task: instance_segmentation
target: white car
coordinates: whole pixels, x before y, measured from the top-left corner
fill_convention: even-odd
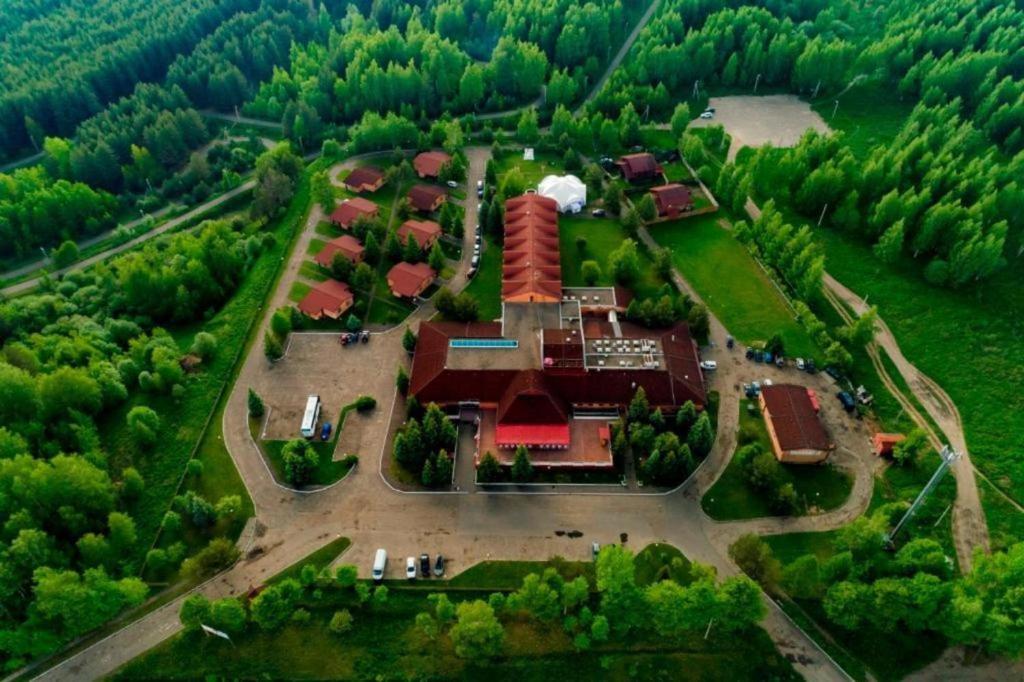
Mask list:
[[[768,387],[773,385],[773,383],[771,379],[766,378],[762,381],[761,385],[765,387]]]
[[[703,370],[712,371],[717,370],[717,362],[712,360],[705,360],[700,362],[700,365]]]
[[[797,369],[802,371],[805,370],[806,365],[804,360],[805,359],[797,357],[795,361],[795,365]]]
[[[714,117],[714,113],[710,111],[706,111],[702,113],[701,113],[699,117],[699,118],[704,119],[711,119]]]
[[[417,569],[416,565],[415,558],[411,556],[407,558],[406,567],[406,576],[408,580],[414,580],[417,576]]]
[[[450,180],[446,183],[449,188],[455,188],[459,185],[458,184],[455,180]]]

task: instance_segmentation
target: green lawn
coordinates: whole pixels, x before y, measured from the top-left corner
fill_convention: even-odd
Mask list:
[[[479,303],[480,320],[488,321],[500,318],[502,313],[501,306],[502,248],[485,235],[478,271],[465,290],[476,298]]]
[[[470,569],[449,583],[431,580],[408,585],[397,581],[390,584],[386,605],[376,607],[356,605],[351,594],[328,590],[318,599],[307,597],[308,623],[290,622],[276,632],[266,633],[251,625],[230,643],[195,633],[179,634],[128,664],[114,675],[115,679],[193,679],[197,677],[295,679],[491,679],[500,680],[601,679],[673,679],[684,669],[688,678],[711,680],[799,680],[764,632],[758,628],[739,637],[712,630],[706,640],[702,631],[671,639],[643,636],[595,645],[591,650],[577,652],[558,620],[550,625],[511,616],[503,617],[506,635],[502,656],[489,660],[466,660],[456,657],[447,634],[430,641],[414,628],[415,615],[430,608],[428,593],[444,590],[454,603],[485,597],[488,591],[515,589],[525,575],[554,565],[567,580],[582,574],[593,580],[592,563],[554,559],[547,562],[486,562]],[[340,637],[326,627],[335,609],[349,608],[354,617],[354,628]],[[329,563],[348,543],[342,538],[302,562],[320,566]],[[676,549],[658,544],[640,553],[644,561],[681,558]],[[296,565],[274,579],[297,574],[302,566]]]
[[[782,336],[786,355],[811,357],[819,355],[819,350],[793,316],[784,299],[743,246],[726,230],[718,225],[719,215],[709,215],[652,226],[649,230],[656,241],[672,252],[675,266],[700,295],[711,310],[737,339],[746,344],[764,341],[777,332]]]
[[[614,284],[608,263],[609,256],[628,236],[618,221],[610,218],[597,218],[587,215],[561,216],[559,220],[559,232],[563,286],[586,286],[580,270],[584,260],[595,260],[601,268],[601,278],[595,283],[599,286],[610,286]],[[648,254],[641,248],[641,278],[633,287],[634,293],[641,298],[655,295],[665,283],[655,272]],[[581,252],[576,243],[578,236],[586,239],[585,247]]]
[[[865,159],[873,146],[891,143],[914,107],[914,103],[910,101],[901,101],[894,89],[869,81],[864,81],[852,88],[841,97],[836,110],[834,97],[824,98],[811,103],[811,107],[821,115],[831,129],[843,132],[847,144],[858,158]]]
[[[521,148],[517,144],[518,151],[504,153],[494,159],[496,173],[498,177],[498,186],[500,187],[506,174],[513,169],[518,169],[524,180],[526,189],[536,188],[537,184],[547,175],[565,173],[562,157],[551,152],[536,150],[534,161],[524,161]]]
[[[721,476],[702,498],[702,507],[707,514],[717,520],[732,520],[754,518],[777,515],[770,509],[767,498],[749,486],[740,464],[733,458]],[[852,487],[852,478],[846,473],[829,465],[803,465],[783,464],[787,480],[793,484],[801,505],[798,515],[804,514],[810,505],[824,511],[837,508],[848,498]],[[756,439],[768,453],[772,450],[766,428],[755,401],[745,400],[740,405],[740,432],[756,434]]]
[[[947,391],[961,413],[974,464],[1017,500],[1024,499],[1024,468],[1020,463],[1020,445],[1024,440],[1024,394],[1019,387],[1024,384],[1024,287],[1020,270],[1012,266],[983,283],[961,290],[932,287],[922,280],[919,264],[907,257],[890,267],[875,259],[869,248],[832,230],[820,230],[816,233],[826,250],[828,272],[879,308],[880,316],[888,323],[906,356]],[[1016,244],[1007,244],[1007,253],[1016,253]]]
[[[326,240],[316,238],[312,238],[306,248],[306,254],[310,256],[315,256],[321,252],[326,244]]]
[[[305,282],[299,281],[293,282],[288,295],[289,300],[298,303],[311,291],[312,286]]]

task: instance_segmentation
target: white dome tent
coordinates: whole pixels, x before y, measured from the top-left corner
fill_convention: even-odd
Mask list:
[[[554,199],[557,203],[559,212],[579,213],[586,203],[586,186],[579,178],[573,175],[558,176],[554,175],[548,175],[538,184],[538,194]]]

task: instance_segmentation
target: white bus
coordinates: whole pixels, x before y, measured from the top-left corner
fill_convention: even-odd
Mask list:
[[[321,407],[319,396],[315,395],[308,396],[300,431],[301,435],[306,438],[313,438],[316,434],[316,429]]]

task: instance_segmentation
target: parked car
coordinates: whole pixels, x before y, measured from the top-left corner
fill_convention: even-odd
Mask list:
[[[472,267],[467,271],[467,276],[468,278],[472,278],[476,275],[477,271],[477,267]]]
[[[458,187],[458,183],[454,180],[450,180],[446,182],[446,183],[449,188],[454,188]]]
[[[445,572],[445,560],[442,554],[438,554],[435,562],[433,570],[434,576],[439,578],[443,576]]]
[[[807,359],[805,367],[806,371],[810,374],[816,374],[817,370],[815,363],[813,359]]]
[[[795,365],[797,369],[801,371],[805,370],[805,362],[803,358],[802,358],[797,357],[795,361]]]
[[[430,558],[428,554],[424,553],[420,555],[420,573],[421,577],[426,578],[430,578]]]
[[[360,341],[364,344],[369,342],[370,338],[370,334],[368,330],[363,330],[360,334]]]
[[[768,364],[771,364],[773,361],[773,357],[774,357],[772,353],[766,351],[763,355],[763,361]]]
[[[606,213],[605,209],[601,208],[596,208],[591,211],[592,217],[605,217]]]
[[[408,580],[413,580],[416,578],[417,574],[415,558],[411,556],[407,557],[406,568],[406,576]]]
[[[748,347],[745,352],[745,357],[748,359],[754,359],[755,357],[755,349]]]
[[[777,356],[775,360],[775,363],[778,368],[783,368],[785,365],[785,361],[783,356]]]
[[[735,342],[734,338],[730,335],[728,335],[726,339],[726,345],[728,349],[733,349],[735,344]]]
[[[862,384],[856,388],[855,394],[858,401],[859,402],[864,405],[869,405],[873,400],[873,396]]]
[[[856,407],[856,403],[852,395],[846,391],[841,391],[836,394],[838,399],[842,404],[843,408],[848,412],[852,412]]]
[[[764,361],[764,352],[760,350],[755,350],[753,356],[754,362],[760,363]]]
[[[773,384],[772,380],[768,378],[765,378],[760,384],[764,387],[772,386]]]
[[[593,542],[591,547],[592,551],[592,558],[596,561],[600,551],[601,545],[597,542]]]
[[[322,426],[320,436],[321,441],[328,441],[330,438],[332,430],[332,424],[329,422],[325,422]]]
[[[717,370],[717,362],[713,360],[705,360],[700,362],[700,366],[703,370],[712,371]]]
[[[759,387],[756,387],[755,384],[744,384],[743,389],[747,398],[755,398],[759,393]]]
[[[379,582],[383,579],[387,562],[387,552],[381,548],[376,551],[374,561],[372,568],[372,577],[375,582]]]
[[[483,180],[478,180],[476,188],[478,198],[482,198],[484,194],[484,185]],[[478,207],[479,210],[479,204]]]
[[[753,392],[755,396],[760,394],[761,388],[761,383],[757,381],[753,381],[750,385]]]
[[[705,108],[705,112],[709,112],[713,114],[716,112],[716,108],[714,107],[709,106]]]
[[[348,333],[341,333],[339,336],[339,342],[344,346],[348,344],[349,342],[349,337]]]
[[[479,255],[477,254],[478,255],[474,255],[471,261],[471,268],[475,271],[478,266],[479,266]]]
[[[701,112],[700,117],[702,119],[712,119],[714,116],[714,112],[710,111],[706,111],[702,113]]]
[[[837,381],[841,381],[843,377],[842,373],[837,367],[833,366],[825,367],[825,372],[830,376]]]

